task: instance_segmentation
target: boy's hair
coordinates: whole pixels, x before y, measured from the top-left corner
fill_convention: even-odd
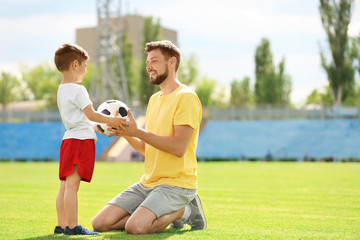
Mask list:
[[[170,41],[166,40],[162,40],[164,41],[155,41],[147,43],[146,44],[145,49],[145,53],[148,53],[156,49],[160,49],[161,53],[164,55],[166,60],[167,60],[171,57],[175,57],[177,61],[176,63],[175,70],[177,71],[179,67],[181,58],[181,53],[180,49],[176,46]]]
[[[77,45],[68,43],[65,43],[59,47],[55,53],[54,60],[56,66],[59,71],[61,72],[69,70],[70,64],[75,60],[77,60],[81,65],[83,61],[90,59],[88,54],[84,49]]]

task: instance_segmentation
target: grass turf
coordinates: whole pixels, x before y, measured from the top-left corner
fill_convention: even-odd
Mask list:
[[[122,231],[103,233],[98,237],[84,236],[75,236],[74,239],[237,239],[360,239],[360,164],[314,163],[214,162],[199,163],[199,192],[208,222],[208,228],[204,231],[195,231],[166,229],[164,233],[140,236],[129,235]],[[57,163],[20,163],[9,162],[0,164],[0,239],[68,239],[63,235],[52,235],[56,223],[55,201],[59,185]],[[97,162],[92,183],[81,183],[79,193],[79,223],[90,229],[92,217],[114,196],[139,179],[143,171],[143,163],[109,163]]]

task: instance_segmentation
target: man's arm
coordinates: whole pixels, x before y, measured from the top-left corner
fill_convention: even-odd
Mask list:
[[[145,143],[139,139],[134,137],[123,136],[134,149],[143,155],[145,155]],[[114,136],[112,135],[111,135],[109,136]]]
[[[157,149],[174,155],[178,157],[182,157],[185,153],[193,135],[194,129],[188,125],[174,125],[174,136],[159,136],[149,132],[143,129],[138,127],[134,118],[130,110],[128,111],[129,121],[125,131],[119,130],[114,131],[114,134],[109,136],[121,136],[125,137],[132,146],[141,153],[144,153],[145,149],[145,143],[149,144]]]

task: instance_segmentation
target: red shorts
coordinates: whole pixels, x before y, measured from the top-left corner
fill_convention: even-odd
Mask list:
[[[59,176],[60,180],[65,181],[67,176],[71,175],[74,171],[74,164],[78,166],[77,170],[79,175],[83,181],[90,182],[92,178],[94,168],[95,160],[95,143],[93,139],[87,139],[83,140],[77,139],[66,139],[62,141],[60,149],[60,159]]]

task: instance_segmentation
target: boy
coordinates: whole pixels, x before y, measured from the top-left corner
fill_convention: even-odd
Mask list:
[[[54,61],[57,68],[62,73],[62,81],[58,88],[57,99],[58,108],[64,125],[67,130],[64,135],[61,146],[60,151],[59,177],[61,181],[60,189],[56,201],[58,224],[55,228],[54,233],[56,234],[63,233],[67,235],[96,235],[100,233],[91,231],[78,224],[78,207],[77,192],[81,181],[90,182],[92,177],[95,159],[95,142],[97,139],[94,129],[94,124],[90,121],[111,124],[121,129],[126,124],[124,119],[111,117],[98,113],[94,110],[88,94],[84,86],[75,84],[81,82],[86,72],[86,68],[89,57],[86,51],[74,44],[63,44],[55,53]]]

